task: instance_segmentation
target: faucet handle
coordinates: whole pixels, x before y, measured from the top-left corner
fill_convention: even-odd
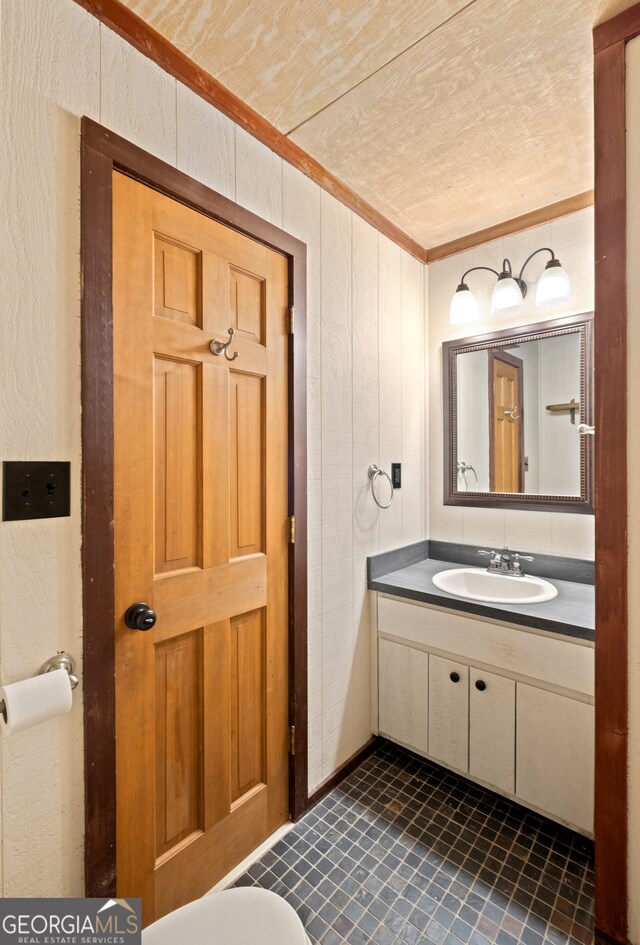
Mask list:
[[[494,571],[506,569],[509,558],[501,553],[494,550],[489,551],[485,550],[478,550],[478,554],[490,557],[489,566],[488,570]]]
[[[514,575],[519,576],[523,576],[524,572],[522,571],[521,562],[522,560],[529,561],[533,561],[535,557],[527,555],[521,555],[515,552],[512,556],[512,571]]]

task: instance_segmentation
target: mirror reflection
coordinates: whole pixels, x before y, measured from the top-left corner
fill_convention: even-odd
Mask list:
[[[580,427],[591,422],[591,313],[448,342],[443,347],[445,391],[445,503],[521,507],[567,506],[576,511],[591,511],[591,446]]]
[[[580,338],[577,331],[569,334],[529,341],[505,347],[462,353],[457,358],[457,442],[458,490],[465,491],[568,495],[580,495],[580,437],[576,429],[581,422],[580,385]]]

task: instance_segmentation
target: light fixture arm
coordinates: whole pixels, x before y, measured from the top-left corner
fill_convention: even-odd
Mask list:
[[[556,258],[555,254],[551,248],[547,247],[543,247],[531,253],[529,257],[526,259],[521,268],[519,276],[519,281],[523,281],[523,274],[526,267],[531,260],[538,254],[542,252],[546,252],[550,253],[551,260],[555,260]]]
[[[492,268],[484,266],[477,266],[471,268],[464,273],[461,279],[461,284],[465,284],[465,281],[468,274],[474,271],[482,270],[492,272],[495,276],[499,276],[498,272]]]

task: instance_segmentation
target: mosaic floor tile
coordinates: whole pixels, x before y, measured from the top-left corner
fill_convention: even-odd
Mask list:
[[[254,885],[273,890],[290,902],[300,916],[314,945],[561,945],[590,945],[593,939],[593,842],[536,814],[530,812],[386,741],[375,753],[307,814],[296,826],[235,883],[239,886]]]

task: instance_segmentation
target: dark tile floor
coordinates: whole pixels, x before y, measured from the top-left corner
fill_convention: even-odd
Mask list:
[[[383,746],[310,812],[235,884],[269,887],[290,902],[301,917],[312,941],[324,945],[381,945],[427,943],[437,945],[562,945],[592,942],[593,876],[593,845],[588,840],[386,742]]]

